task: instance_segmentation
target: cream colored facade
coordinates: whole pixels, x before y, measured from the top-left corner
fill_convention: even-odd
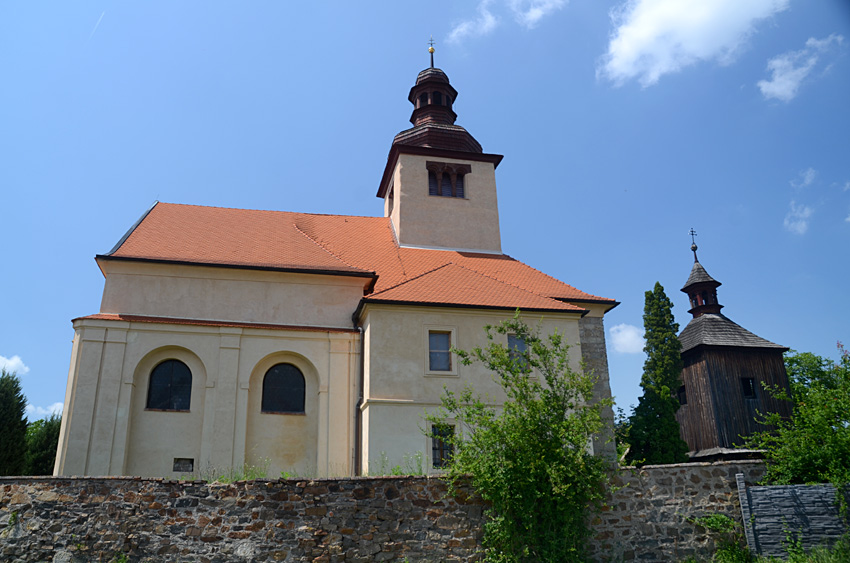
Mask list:
[[[229,270],[201,267],[110,263],[104,270],[107,280],[101,313],[117,312],[163,318],[164,322],[131,322],[83,318],[75,321],[75,334],[56,469],[56,475],[119,475],[172,476],[174,459],[193,459],[196,470],[268,464],[271,475],[286,471],[349,474],[353,452],[354,389],[359,362],[359,336],[349,317],[363,293],[363,280],[343,277]],[[263,375],[276,363],[292,363],[304,374],[306,386],[306,415],[261,414],[258,407]],[[190,412],[164,412],[145,409],[150,372],[165,359],[178,359],[193,372]],[[228,319],[224,326],[169,323],[171,318]],[[313,311],[313,323],[293,329],[263,327],[262,323],[282,325],[305,320],[306,311]],[[200,310],[204,316],[186,314]]]
[[[174,476],[173,459],[193,459],[197,470],[267,464],[270,477],[285,471],[321,475],[353,475],[355,428],[361,338],[357,331],[342,332],[253,328],[77,319],[64,418],[55,475],[113,475]],[[451,372],[428,371],[428,330],[452,331],[453,344],[463,349],[485,344],[483,326],[512,317],[512,312],[378,305],[364,308],[364,371],[362,471],[367,472],[419,459],[424,470],[431,471],[431,443],[422,431],[427,426],[422,414],[437,407],[444,388],[459,392],[467,384],[497,403],[504,399],[501,390],[481,365],[461,366],[454,357]],[[178,359],[191,368],[193,379],[190,412],[163,412],[144,409],[151,369],[165,359]],[[263,375],[271,366],[283,362],[295,364],[306,377],[305,415],[261,414],[259,402]],[[577,314],[526,314],[526,319],[548,333],[556,329],[574,344],[570,355],[577,370],[581,359]]]
[[[398,157],[393,170],[393,180],[389,195],[385,199],[385,215],[390,217],[400,245],[427,248],[448,248],[501,253],[501,245],[495,174],[495,168],[493,162],[427,157],[402,153]],[[466,177],[465,198],[429,197],[428,191],[420,188],[429,184],[426,163],[430,159],[452,164],[467,164],[473,169]]]
[[[468,384],[498,405],[505,396],[481,365],[461,366],[453,356],[451,370],[431,371],[428,360],[429,330],[450,334],[452,345],[464,349],[486,344],[483,327],[513,317],[514,303],[486,306],[428,302],[408,303],[368,301],[376,277],[363,269],[308,271],[243,267],[238,260],[224,265],[108,256],[97,259],[106,280],[99,314],[74,320],[75,330],[55,475],[181,476],[188,459],[195,473],[265,464],[270,478],[285,472],[316,475],[349,475],[420,463],[424,471],[434,472],[424,413],[435,410],[445,389],[459,391]],[[400,247],[472,251],[486,255],[502,254],[494,167],[501,156],[419,148],[395,149],[388,164],[389,186],[385,193],[384,212]],[[551,311],[524,314],[525,320],[547,333],[558,329],[570,344],[574,370],[584,361],[593,367],[598,377],[597,396],[610,397],[601,318],[616,302],[592,297],[571,310],[553,298]],[[290,414],[262,412],[261,399],[265,374],[276,364],[294,364],[305,377],[304,413]],[[165,360],[179,360],[191,370],[190,408],[176,411],[147,409],[151,372]],[[428,190],[428,160],[464,165],[465,197],[430,196]],[[541,300],[548,299],[506,282],[490,281]]]
[[[452,369],[448,372],[433,372],[428,369],[428,334],[430,330],[451,331],[453,345],[461,349],[469,349],[487,344],[483,327],[514,317],[511,311],[482,311],[456,309],[371,305],[365,317],[365,343],[368,380],[362,409],[364,422],[363,467],[370,471],[385,460],[392,465],[401,464],[421,454],[426,470],[431,471],[431,442],[423,432],[428,427],[423,415],[438,409],[444,389],[459,393],[468,385],[489,402],[497,405],[505,400],[504,393],[493,377],[481,364],[459,365],[456,357],[452,357]],[[579,314],[524,314],[524,320],[532,326],[539,326],[543,335],[558,330],[571,344],[571,367],[579,371],[582,356],[579,338]]]

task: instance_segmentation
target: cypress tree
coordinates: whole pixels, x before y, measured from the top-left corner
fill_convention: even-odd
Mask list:
[[[23,475],[25,465],[27,420],[25,416],[26,401],[17,375],[2,369],[0,373],[0,475]]]
[[[680,405],[675,394],[681,384],[680,378],[683,365],[681,357],[681,344],[677,336],[679,326],[675,321],[672,312],[673,303],[666,295],[660,283],[656,282],[653,290],[645,293],[644,325],[646,343],[644,349],[647,356],[641,381],[643,393],[630,419],[629,439],[631,447],[628,456],[628,461],[639,465],[679,463],[688,461],[688,445],[681,439],[679,425],[674,416]]]

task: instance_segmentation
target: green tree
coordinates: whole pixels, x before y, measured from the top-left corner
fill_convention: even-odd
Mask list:
[[[850,483],[850,353],[838,342],[839,362],[809,353],[792,353],[785,358],[791,390],[791,398],[780,388],[767,389],[776,397],[794,401],[791,419],[784,419],[775,413],[762,416],[760,421],[775,428],[757,433],[747,439],[747,447],[764,450],[767,467],[766,483],[773,484],[798,484],[830,482],[838,486]]]
[[[0,372],[0,475],[22,475],[25,462],[27,420],[25,414],[26,400],[23,394],[19,379],[16,374],[7,372],[4,367]]]
[[[675,321],[672,312],[673,303],[666,295],[660,283],[656,282],[653,290],[645,293],[644,323],[646,344],[644,350],[647,355],[641,380],[643,393],[630,419],[628,461],[639,465],[679,463],[688,461],[688,446],[680,436],[680,427],[674,415],[680,406],[675,393],[681,385],[680,380],[683,365],[681,357],[681,345],[677,336],[679,326]]]
[[[35,421],[28,425],[26,433],[26,444],[27,448],[25,470],[25,475],[52,475],[57,451],[62,416],[54,413],[47,418]]]
[[[585,560],[585,542],[590,534],[588,525],[592,512],[599,509],[604,493],[606,462],[588,451],[589,439],[599,435],[603,428],[601,409],[612,404],[610,399],[598,401],[592,396],[594,378],[583,370],[571,370],[567,344],[559,332],[545,337],[523,324],[518,312],[514,319],[493,327],[485,327],[488,344],[468,352],[455,350],[464,366],[478,361],[492,372],[506,394],[506,401],[501,409],[495,408],[468,387],[458,395],[446,389],[441,409],[427,417],[433,429],[429,436],[450,442],[453,451],[447,471],[449,486],[455,493],[458,483],[470,483],[487,503],[484,542],[487,562],[564,562]],[[526,344],[526,350],[508,347],[496,341],[496,336],[513,334]],[[454,420],[454,432],[446,432],[446,420]]]

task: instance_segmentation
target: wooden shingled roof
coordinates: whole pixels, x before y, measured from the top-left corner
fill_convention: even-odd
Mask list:
[[[506,255],[401,247],[397,244],[389,218],[328,215],[238,209],[157,203],[109,253],[98,256],[98,260],[130,260],[353,276],[373,279],[375,285],[363,301],[376,302],[467,306],[485,308],[516,308],[583,313],[584,309],[569,303],[598,303],[615,307],[616,301],[581,291]]]
[[[721,314],[713,314],[707,313],[691,320],[679,336],[683,353],[701,345],[710,346],[762,348],[788,350],[788,348],[762,338],[745,329]]]

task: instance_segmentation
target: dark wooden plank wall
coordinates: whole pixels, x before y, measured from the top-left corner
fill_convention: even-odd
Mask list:
[[[759,349],[724,348],[700,348],[685,355],[685,366],[682,379],[686,387],[688,404],[680,409],[677,414],[682,430],[682,436],[692,451],[718,447],[731,448],[742,443],[741,435],[747,435],[766,428],[754,422],[758,412],[778,412],[784,416],[791,416],[791,402],[774,399],[763,389],[761,381],[771,386],[778,385],[787,390],[787,379],[781,350]],[[756,399],[744,398],[741,378],[754,378],[756,386]]]
[[[686,391],[687,404],[681,406],[677,412],[676,417],[680,424],[681,436],[687,443],[691,451],[706,449],[717,443],[717,426],[713,423],[714,401],[709,379],[706,374],[706,367],[701,350],[684,355],[684,366],[681,379]]]

